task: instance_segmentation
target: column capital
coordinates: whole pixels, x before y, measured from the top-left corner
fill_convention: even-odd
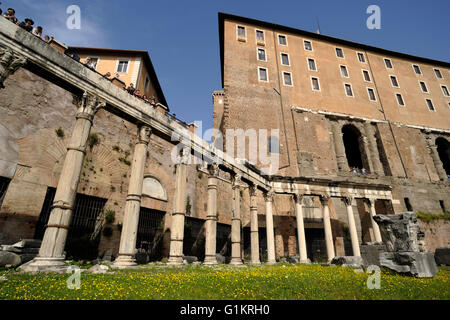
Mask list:
[[[138,127],[138,139],[137,143],[139,144],[143,144],[148,145],[148,143],[149,143],[152,130],[149,126],[144,124],[140,124]]]
[[[351,206],[354,199],[355,198],[351,195],[347,194],[348,195],[345,195],[341,198],[343,202],[344,202],[346,206]]]
[[[364,198],[363,200],[367,203],[368,203],[369,206],[375,206],[375,203],[376,199],[370,198]]]
[[[251,197],[255,197],[257,193],[257,186],[254,184],[250,184],[249,187],[249,193]]]
[[[240,174],[236,173],[232,175],[232,188],[235,189],[240,188],[240,185],[242,177]]]
[[[4,82],[8,77],[10,75],[14,74],[20,67],[24,66],[27,62],[26,58],[17,54],[8,48],[0,48],[0,89],[4,87]]]
[[[218,163],[207,164],[207,169],[210,176],[211,177],[218,177],[219,173],[219,167]]]
[[[331,196],[330,195],[325,193],[326,194],[323,194],[319,195],[321,203],[323,204],[321,205],[328,205],[328,203],[331,198]]]
[[[83,96],[78,101],[78,108],[76,116],[78,118],[83,118],[88,120],[92,122],[92,120],[97,111],[106,106],[106,102],[102,99],[95,95],[90,93],[84,92]]]
[[[301,204],[304,196],[304,194],[299,193],[295,193],[294,196],[294,201],[297,203]]]
[[[264,193],[264,197],[266,202],[273,202],[274,193],[273,189],[270,189],[270,190]]]

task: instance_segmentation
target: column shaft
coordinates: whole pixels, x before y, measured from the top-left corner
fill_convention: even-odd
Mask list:
[[[331,222],[329,212],[329,207],[328,202],[330,198],[327,196],[321,198],[323,214],[324,231],[325,235],[325,240],[327,252],[328,262],[332,262],[331,261],[335,256],[335,252],[332,233]]]
[[[376,199],[370,199],[369,202],[370,202],[371,220],[373,231],[375,237],[375,241],[381,243],[382,243],[382,239],[380,230],[378,225],[374,219],[373,218],[376,214],[375,203]]]
[[[331,121],[331,127],[333,136],[336,158],[336,159],[339,171],[346,172],[348,172],[348,165],[345,151],[345,147],[343,141],[343,135],[342,133],[340,124],[336,121]]]
[[[380,160],[380,156],[375,136],[374,129],[371,123],[369,122],[365,122],[364,124],[364,128],[366,133],[368,145],[368,150],[369,148],[370,154],[368,154],[368,156],[372,161],[373,169],[371,173],[374,173],[378,175],[383,176],[384,174],[384,170]]]
[[[426,138],[427,143],[429,150],[431,156],[438,175],[440,180],[442,181],[446,181],[448,180],[447,175],[445,171],[441,161],[437,150],[437,146],[435,144],[434,140],[431,136],[427,135]]]
[[[304,228],[303,207],[302,202],[303,196],[299,194],[295,195],[295,210],[297,227],[298,239],[299,255],[300,259],[300,263],[308,263],[306,243],[305,232]]]
[[[353,198],[349,197],[345,197],[344,200],[346,207],[350,234],[352,246],[353,254],[353,256],[361,256],[360,251],[360,247],[357,232],[356,227],[353,210],[352,206]]]
[[[267,243],[267,247],[268,259],[267,264],[274,264],[276,263],[275,256],[275,242],[274,235],[273,216],[272,212],[273,200],[273,193],[274,192],[270,191],[265,195],[266,207],[266,225]]]
[[[141,202],[142,190],[145,165],[147,157],[147,153],[151,130],[148,126],[140,126],[138,129],[138,140],[135,147],[132,164],[127,198],[124,210],[124,214],[119,251],[119,256],[115,262],[115,266],[120,267],[134,266],[136,264],[134,256],[136,249],[136,244]]]
[[[258,213],[256,193],[256,187],[251,185],[250,190],[250,212],[251,234],[251,264],[260,264],[259,245],[258,221]]]
[[[208,191],[206,226],[205,249],[205,256],[204,265],[217,265],[216,250],[217,221],[217,182],[218,166],[216,165],[209,166]]]
[[[241,225],[240,202],[240,181],[241,177],[236,174],[233,178],[233,182],[232,191],[233,195],[232,206],[232,224],[231,229],[232,227],[231,234],[232,248],[231,259],[230,264],[235,265],[239,265],[243,264],[242,260],[241,251]]]

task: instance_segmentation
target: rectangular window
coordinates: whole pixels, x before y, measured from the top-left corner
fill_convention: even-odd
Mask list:
[[[268,81],[268,77],[267,70],[266,68],[259,68],[258,70],[259,75],[259,79],[260,81],[264,81],[266,82]]]
[[[349,77],[348,71],[346,66],[340,66],[341,76],[347,78]]]
[[[284,85],[288,86],[292,86],[292,78],[291,73],[287,72],[283,72],[283,77]]]
[[[144,87],[146,92],[149,90],[150,80],[147,75],[145,78],[145,82]]]
[[[279,44],[281,45],[285,45],[285,46],[287,45],[287,41],[286,36],[282,35],[278,35]]]
[[[357,53],[358,58],[359,62],[364,63],[365,63],[365,57],[363,53]]]
[[[437,78],[442,79],[442,75],[439,69],[434,69],[435,74]]]
[[[336,56],[340,58],[344,58],[343,50],[340,48],[336,48]]]
[[[365,81],[367,82],[371,82],[371,80],[369,72],[367,70],[363,70],[363,76]]]
[[[417,65],[413,65],[414,72],[419,75],[420,75],[422,74],[419,66]]]
[[[403,98],[401,94],[397,93],[396,95],[397,101],[400,106],[404,106],[405,105],[404,102]]]
[[[393,67],[392,63],[390,59],[385,58],[384,60],[385,62],[386,68],[392,69]]]
[[[426,102],[429,110],[431,111],[435,111],[435,109],[431,99],[426,99]]]
[[[317,71],[315,60],[311,58],[308,58],[308,66],[309,70],[313,71]]]
[[[238,26],[237,29],[238,36],[243,37],[245,37],[245,27],[241,26]]]
[[[427,93],[428,93],[428,90],[426,85],[425,82],[421,81],[420,80],[420,85],[422,92]]]
[[[256,30],[256,37],[257,41],[265,42],[264,41],[264,32],[260,30]]]
[[[312,85],[312,89],[315,90],[320,90],[319,79],[314,77],[311,78]]]
[[[265,49],[258,48],[257,51],[258,60],[262,61],[266,61],[266,53]]]
[[[281,53],[281,61],[282,65],[290,66],[288,65],[290,65],[289,60],[289,55],[285,53]]]
[[[128,67],[128,61],[125,61],[119,60],[116,72],[121,73],[127,73]]]
[[[353,96],[352,88],[350,84],[345,84],[345,87],[346,95],[350,97],[354,97]]]
[[[310,41],[304,40],[304,49],[308,51],[312,51],[312,43]]]
[[[368,92],[369,98],[371,101],[376,101],[376,97],[373,89],[372,88],[368,88]]]
[[[399,85],[396,77],[394,76],[390,76],[392,86],[395,87],[399,87]]]
[[[448,89],[446,86],[442,85],[441,88],[443,92],[444,96],[448,96],[446,97],[450,96]]]

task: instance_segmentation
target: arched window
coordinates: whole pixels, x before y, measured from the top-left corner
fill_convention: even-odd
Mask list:
[[[367,158],[365,154],[363,145],[362,136],[359,130],[355,126],[351,125],[344,125],[342,129],[343,137],[343,141],[348,164],[350,170],[355,169],[361,170],[363,169],[367,171],[369,170],[367,163]]]
[[[450,142],[444,138],[440,137],[436,139],[435,144],[436,144],[438,153],[444,169],[448,177],[449,176],[450,178]]]
[[[270,136],[268,139],[268,147],[269,153],[278,154],[280,153],[280,149],[278,137],[274,136]]]
[[[164,187],[157,179],[151,176],[146,176],[143,181],[143,185],[142,192],[143,196],[146,196],[165,201],[168,201],[166,189]]]

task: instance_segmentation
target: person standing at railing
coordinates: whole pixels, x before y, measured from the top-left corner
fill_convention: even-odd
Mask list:
[[[15,16],[15,10],[11,8],[8,8],[6,13],[3,16],[8,20],[16,24],[18,21],[16,17]]]

